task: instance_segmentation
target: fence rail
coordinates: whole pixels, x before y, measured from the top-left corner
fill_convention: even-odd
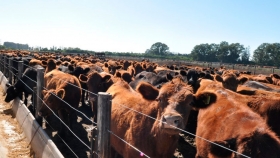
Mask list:
[[[160,65],[166,65],[189,66],[195,66],[206,67],[219,68],[222,66],[226,67],[227,69],[231,69],[241,71],[249,71],[253,74],[259,74],[268,75],[273,73],[280,74],[280,68],[275,67],[271,66],[267,66],[251,65],[237,64],[229,63],[211,62],[193,61],[175,60],[165,59],[145,58],[134,57],[118,56],[107,56],[107,58],[116,59],[130,60],[141,61],[144,59],[148,59],[149,61],[154,62]]]

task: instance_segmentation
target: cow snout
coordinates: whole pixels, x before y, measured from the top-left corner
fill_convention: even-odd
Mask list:
[[[182,128],[183,124],[182,126],[183,122],[183,118],[180,116],[178,116],[166,115],[162,117],[163,127],[164,128],[174,129],[177,128]]]
[[[191,77],[188,81],[189,86],[190,85],[194,84],[194,81]]]

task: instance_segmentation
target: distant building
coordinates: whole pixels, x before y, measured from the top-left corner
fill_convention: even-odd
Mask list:
[[[29,48],[28,44],[22,44],[10,42],[4,42],[4,44],[3,44],[6,48],[17,49],[28,50]]]

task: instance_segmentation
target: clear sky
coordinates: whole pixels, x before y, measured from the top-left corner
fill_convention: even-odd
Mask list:
[[[250,46],[251,54],[261,43],[280,43],[280,0],[169,0],[0,0],[0,6],[1,10],[0,17],[0,41],[2,45],[5,41],[26,44],[33,47],[40,46],[49,48],[53,46],[60,47],[78,47],[85,50],[121,52],[132,52],[143,53],[153,44],[157,42],[162,42],[169,46],[171,52],[182,53],[190,53],[194,46],[204,43],[214,43],[218,44],[222,41],[226,41],[230,43],[240,43],[246,47]]]

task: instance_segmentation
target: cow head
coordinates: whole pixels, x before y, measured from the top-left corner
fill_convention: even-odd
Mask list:
[[[116,70],[123,68],[122,67],[122,65],[119,65],[118,62],[112,61],[107,61],[109,62],[105,62],[104,65],[108,70],[108,74],[109,73],[113,75],[115,74]]]
[[[168,134],[174,135],[179,134],[180,131],[177,129],[180,128],[181,129],[185,127],[191,108],[190,104],[191,104],[193,100],[193,96],[191,87],[185,84],[180,78],[176,78],[171,81],[166,83],[162,86],[160,90],[150,85],[149,83],[143,82],[138,85],[136,89],[145,99],[151,100],[155,100],[157,105],[157,117],[156,115],[158,121],[156,121],[151,132],[158,133],[158,131]]]
[[[199,75],[195,69],[189,69],[187,73],[187,81],[189,85],[194,85],[198,79],[199,77]]]
[[[13,86],[8,83],[7,82],[6,87],[8,87],[6,93],[5,102],[9,102],[14,99],[18,96],[20,95],[20,91],[19,91]]]
[[[56,111],[61,108],[60,106],[61,104],[61,99],[62,99],[63,99],[65,95],[65,90],[63,89],[55,90],[51,89],[53,90],[42,90],[43,98],[44,103],[39,110],[39,111],[38,115],[44,117],[49,115],[52,114],[51,109],[55,111]],[[60,100],[59,98],[61,98]]]
[[[96,116],[97,113],[97,108],[95,104],[96,104],[97,98],[97,93],[100,92],[106,92],[109,87],[113,84],[113,81],[111,79],[111,75],[103,72],[101,73],[95,72],[93,72],[88,75],[88,76],[81,74],[79,77],[79,81],[82,83],[88,84],[87,85],[89,92],[89,100],[92,107],[92,110]]]
[[[233,73],[224,73],[222,76],[218,75],[215,76],[215,80],[222,83],[223,87],[230,90],[235,91],[237,90],[238,84],[239,82],[236,75]]]

